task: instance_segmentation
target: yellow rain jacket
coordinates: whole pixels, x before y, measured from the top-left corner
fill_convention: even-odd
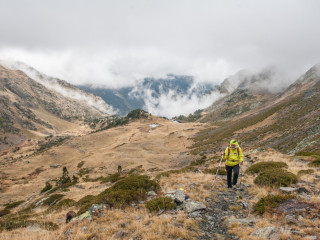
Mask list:
[[[243,162],[243,154],[242,150],[239,146],[239,145],[237,146],[238,150],[236,149],[232,149],[230,146],[230,155],[229,153],[228,146],[225,150],[224,157],[223,159],[226,161],[226,165],[230,166],[234,166],[240,163],[241,162]]]

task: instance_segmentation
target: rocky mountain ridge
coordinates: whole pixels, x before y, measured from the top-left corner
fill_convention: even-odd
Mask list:
[[[102,117],[107,115],[98,109],[88,105],[85,101],[77,100],[62,95],[56,91],[48,89],[42,84],[30,78],[23,72],[19,70],[13,70],[0,66],[0,113],[1,117],[0,125],[0,129],[2,133],[1,144],[1,149],[5,149],[23,141],[27,138],[31,138],[40,135],[44,136],[61,132],[60,128],[70,127],[72,122],[85,121],[90,119]],[[61,82],[69,87],[67,83]]]

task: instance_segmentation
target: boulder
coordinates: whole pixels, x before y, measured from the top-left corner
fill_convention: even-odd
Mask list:
[[[150,191],[146,194],[149,196],[157,196],[157,195],[154,191]]]
[[[183,203],[185,200],[185,191],[180,189],[179,189],[175,192],[174,199],[177,203]]]
[[[53,164],[49,166],[52,168],[57,168],[61,166],[60,164]]]
[[[263,239],[274,240],[280,240],[279,233],[279,232],[275,227],[271,226],[269,227],[260,228],[251,233],[250,236],[252,236]]]
[[[298,225],[298,220],[292,215],[286,215],[285,217],[285,221],[287,224],[291,224]]]
[[[93,204],[88,210],[91,215],[96,212],[100,212],[104,210],[107,206],[106,204]]]
[[[189,213],[200,210],[206,210],[206,204],[205,206],[202,202],[194,201],[190,199],[189,199],[184,202],[184,209]]]
[[[291,193],[297,192],[299,190],[297,188],[287,187],[280,187],[280,189],[282,192],[290,194]]]
[[[91,220],[92,218],[91,213],[88,211],[86,211],[86,212],[77,217],[72,218],[71,221],[72,222],[78,220],[84,220],[86,219]]]

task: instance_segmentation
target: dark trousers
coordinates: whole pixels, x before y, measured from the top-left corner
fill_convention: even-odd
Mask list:
[[[232,166],[230,166],[226,165],[227,177],[228,188],[230,188],[233,186],[231,185],[236,185],[238,179],[239,173],[239,163],[238,165]],[[232,179],[232,170],[234,174],[233,175],[233,181],[232,181],[231,177]]]

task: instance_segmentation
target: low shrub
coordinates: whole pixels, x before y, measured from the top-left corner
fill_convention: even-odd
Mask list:
[[[272,209],[273,208],[278,207],[279,204],[289,199],[295,198],[297,197],[293,195],[289,195],[285,194],[286,195],[269,195],[265,197],[260,199],[256,205],[254,206],[254,210],[260,214],[262,214]]]
[[[82,161],[78,163],[77,168],[82,168],[82,166],[83,166],[85,162],[83,161]]]
[[[150,180],[148,176],[142,175],[135,175],[133,176],[129,176],[124,178],[117,182],[111,187],[102,192],[98,196],[93,196],[89,195],[79,200],[77,204],[82,206],[78,212],[77,215],[84,213],[92,204],[98,204],[103,203],[115,208],[122,208],[131,204],[129,203],[145,200],[147,196],[147,192],[152,190],[154,191],[158,191],[160,187],[154,180]]]
[[[104,183],[109,182],[114,183],[120,180],[121,179],[123,178],[121,176],[120,178],[120,173],[116,173],[114,174],[113,174],[107,177],[103,178],[101,178],[101,183]]]
[[[58,225],[52,222],[42,222],[34,220],[22,219],[17,218],[15,219],[7,219],[4,221],[0,221],[0,231],[6,230],[7,231],[11,231],[15,229],[28,227],[28,226],[36,224],[39,224],[41,228],[46,229],[44,230],[54,231],[58,229],[59,228]]]
[[[308,163],[308,166],[313,167],[320,167],[320,158],[317,159],[312,161]]]
[[[41,191],[41,193],[43,193],[48,191],[52,189],[52,186],[49,181],[47,181],[45,186]]]
[[[116,207],[120,208],[129,205],[131,202],[136,201],[144,200],[146,198],[147,192],[152,190],[155,191],[159,190],[159,184],[152,180],[150,180],[148,176],[142,175],[136,176],[130,176],[123,179],[114,184],[114,185],[98,195],[102,200],[102,202],[106,203],[112,207]]]
[[[261,173],[262,172],[271,169],[275,169],[288,168],[288,165],[286,163],[282,162],[258,162],[260,163],[256,163],[249,167],[246,171],[247,174],[251,174],[252,175],[257,173]]]
[[[306,169],[302,170],[299,170],[297,174],[299,176],[310,174],[314,173],[314,170],[312,169]]]
[[[52,205],[55,203],[53,202],[58,202],[60,199],[64,197],[64,195],[60,194],[54,194],[52,195],[47,199],[43,201],[43,205],[48,206]]]
[[[176,206],[172,198],[166,197],[160,197],[146,202],[146,208],[151,212],[156,212],[160,210],[160,209],[169,210],[173,209]]]
[[[206,169],[203,171],[204,173],[213,174],[215,175],[217,173],[217,169],[219,168],[215,167],[217,168],[207,169]],[[226,168],[220,167],[218,171],[218,175],[226,175],[227,173],[225,169]]]
[[[18,206],[24,202],[26,201],[22,200],[21,201],[17,201],[12,203],[9,203],[4,205],[5,207],[5,209],[10,209],[14,208]]]
[[[47,212],[51,212],[60,210],[68,208],[76,205],[77,203],[77,202],[71,199],[66,199],[62,200],[56,204],[52,206],[50,206],[47,210]]]
[[[255,178],[254,183],[260,186],[265,186],[282,187],[280,186],[286,187],[293,183],[297,183],[298,179],[298,177],[294,174],[285,170],[281,169],[270,169],[260,173],[256,179]]]
[[[4,210],[0,210],[0,217],[4,216],[10,213],[10,210],[8,209],[2,209]]]

